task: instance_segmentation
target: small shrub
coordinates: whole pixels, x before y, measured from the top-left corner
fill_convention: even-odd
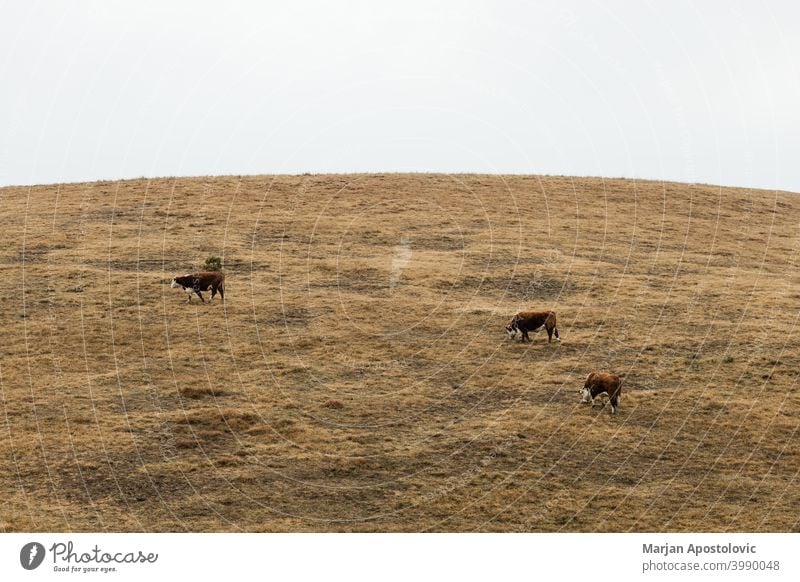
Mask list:
[[[204,270],[209,271],[222,271],[222,258],[214,256],[209,256],[205,261],[204,266]]]
[[[734,362],[734,357],[731,355],[725,355],[722,360],[723,363],[730,363]]]

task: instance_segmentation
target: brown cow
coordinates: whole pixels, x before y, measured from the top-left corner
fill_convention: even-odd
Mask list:
[[[506,327],[509,338],[512,339],[516,336],[517,332],[521,332],[521,341],[531,341],[528,335],[529,331],[539,332],[544,327],[548,334],[548,344],[552,341],[553,334],[557,341],[560,341],[559,333],[557,328],[556,313],[552,311],[545,311],[543,312],[521,312],[516,314],[509,322]]]
[[[224,302],[224,284],[225,276],[223,272],[199,272],[173,278],[170,287],[175,288],[182,287],[184,291],[188,294],[187,302],[191,302],[192,293],[196,294],[204,303],[205,301],[201,293],[203,291],[211,291],[211,300],[219,292],[222,301]]]
[[[618,375],[602,372],[591,372],[587,378],[584,387],[578,392],[582,394],[581,403],[591,403],[593,408],[595,405],[594,399],[603,395],[607,396],[611,405],[610,414],[615,414],[622,391],[622,378]]]

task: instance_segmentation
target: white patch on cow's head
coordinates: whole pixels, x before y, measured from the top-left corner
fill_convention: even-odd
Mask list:
[[[509,339],[513,339],[516,335],[519,330],[516,320],[516,318],[512,318],[512,320],[506,325],[505,329],[509,338]]]
[[[589,389],[585,388],[582,389],[578,391],[580,392],[582,396],[581,403],[588,403],[592,402],[591,394]]]
[[[171,288],[176,288],[182,286],[177,283],[175,278],[174,277],[170,285]]]

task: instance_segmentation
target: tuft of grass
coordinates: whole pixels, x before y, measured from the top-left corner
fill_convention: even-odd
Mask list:
[[[203,387],[182,387],[179,391],[180,395],[185,398],[196,399],[207,397],[219,397],[226,394],[226,390],[216,387],[210,387],[207,386]]]

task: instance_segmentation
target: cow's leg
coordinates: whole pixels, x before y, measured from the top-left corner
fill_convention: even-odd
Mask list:
[[[205,301],[200,290],[198,289],[194,289],[194,291],[201,300],[201,302],[205,303]]]
[[[548,343],[551,343],[553,333],[552,328],[547,328],[548,338]]]
[[[618,388],[610,398],[611,406],[611,414],[615,414],[617,409],[621,394],[621,390]]]
[[[216,295],[217,291],[216,287],[211,286],[211,296],[209,302],[211,302],[214,298]]]
[[[523,330],[522,333],[522,340],[523,342],[527,341],[529,342],[531,341],[529,337],[528,332],[527,330]]]

